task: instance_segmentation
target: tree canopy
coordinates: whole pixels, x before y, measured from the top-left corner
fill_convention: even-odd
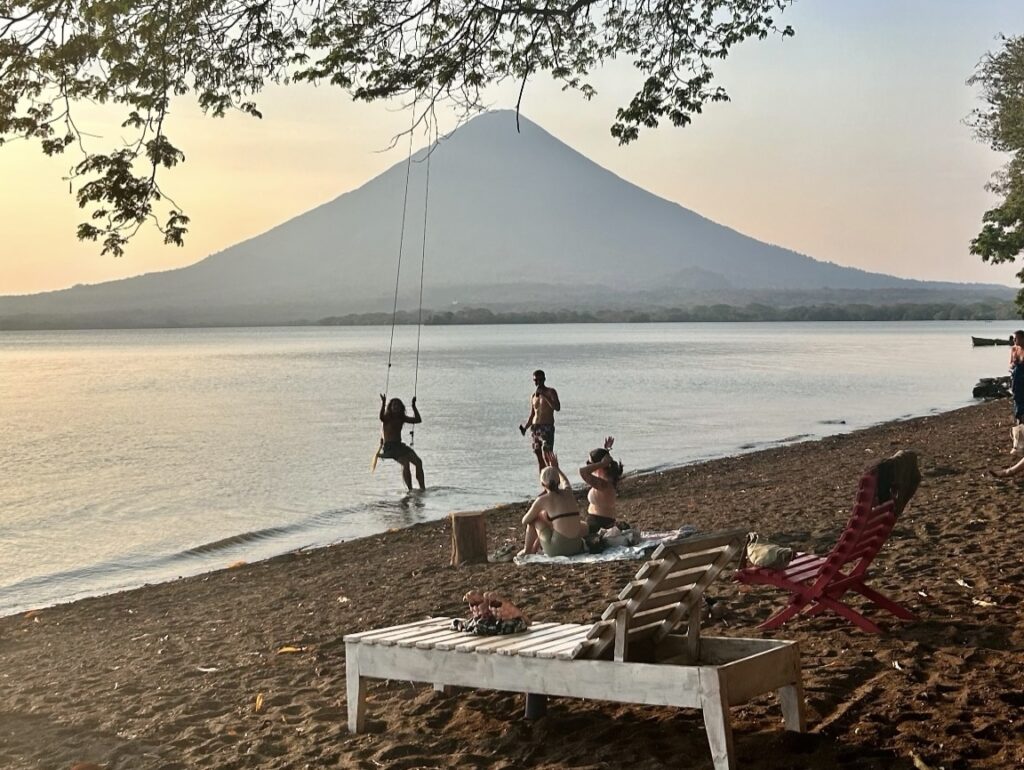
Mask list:
[[[994,150],[1010,154],[1008,162],[992,176],[988,188],[1001,197],[1000,203],[984,213],[981,231],[971,242],[971,251],[985,261],[994,263],[1013,262],[1024,249],[1024,36],[1004,38],[1001,49],[985,54],[969,83],[980,86],[985,106],[974,113],[974,126],[979,138],[988,143]],[[1018,309],[1024,314],[1024,288],[1017,296]],[[1024,284],[1024,268],[1016,275]]]
[[[587,99],[596,93],[590,79],[606,61],[628,57],[637,73],[638,87],[631,101],[617,109],[610,132],[623,144],[664,120],[683,127],[708,103],[729,98],[714,81],[713,65],[744,39],[793,34],[774,20],[793,0],[34,0],[27,2],[0,1],[0,144],[19,138],[38,142],[44,154],[76,153],[70,176],[78,203],[89,219],[78,226],[78,238],[102,241],[103,253],[122,254],[127,241],[145,222],[156,222],[168,244],[182,244],[190,219],[160,187],[159,172],[184,162],[184,154],[169,137],[171,100],[190,96],[211,117],[237,111],[261,117],[256,98],[267,83],[325,82],[348,91],[357,100],[401,99],[413,112],[412,130],[432,118],[437,103],[452,103],[463,119],[484,108],[483,90],[508,81],[518,84],[520,97],[531,78],[543,73]],[[113,104],[122,111],[121,140],[109,147],[76,124],[76,108],[83,103]]]

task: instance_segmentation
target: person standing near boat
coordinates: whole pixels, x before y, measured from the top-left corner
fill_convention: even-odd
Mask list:
[[[537,460],[539,470],[543,471],[546,466],[545,454],[554,451],[555,428],[554,423],[554,412],[560,411],[560,401],[556,390],[546,386],[546,375],[542,369],[533,372],[535,391],[531,398],[531,409],[527,421],[519,426],[520,431],[524,436],[528,429],[531,433],[533,450]]]
[[[1014,406],[1014,419],[1015,423],[1011,430],[1013,447],[1010,453],[1016,457],[1024,457],[1024,330],[1017,330],[1014,334],[1014,344],[1011,349],[1009,362],[1011,379],[1011,390]]]

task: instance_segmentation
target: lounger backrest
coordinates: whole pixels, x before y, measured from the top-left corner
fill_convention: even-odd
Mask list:
[[[642,641],[661,641],[683,622],[687,623],[687,648],[696,656],[699,645],[700,615],[704,590],[718,577],[722,570],[742,552],[746,537],[745,530],[736,530],[717,534],[698,535],[660,545],[590,630],[585,641],[574,657],[597,658],[613,647],[616,660],[624,660],[629,645]]]

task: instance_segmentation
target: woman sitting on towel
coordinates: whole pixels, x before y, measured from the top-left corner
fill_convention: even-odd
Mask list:
[[[540,473],[540,483],[544,490],[536,499],[522,519],[526,529],[525,546],[520,555],[536,553],[542,550],[546,556],[570,556],[582,553],[585,549],[583,537],[588,533],[587,523],[581,516],[570,482],[558,466],[557,457],[552,453],[548,453],[545,458],[549,464]]]
[[[586,517],[590,534],[595,534],[600,530],[615,527],[615,519],[618,481],[623,474],[623,466],[612,458],[610,451],[614,442],[613,437],[607,437],[604,443],[604,447],[592,450],[589,455],[590,463],[578,469],[582,478],[590,488],[588,495],[588,511]]]

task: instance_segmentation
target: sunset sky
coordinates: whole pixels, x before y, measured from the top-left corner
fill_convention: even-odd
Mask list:
[[[975,92],[964,83],[985,51],[997,47],[997,34],[1024,34],[1021,0],[799,0],[781,19],[796,28],[796,37],[744,43],[717,71],[733,101],[712,106],[686,130],[664,126],[621,148],[608,134],[615,108],[626,103],[640,80],[624,61],[594,76],[599,95],[589,103],[540,79],[527,88],[522,112],[554,135],[626,179],[745,234],[828,261],[913,278],[1014,284],[1015,266],[988,267],[967,252],[983,213],[994,201],[983,185],[1004,159],[975,141],[964,120],[977,104]],[[386,152],[390,138],[409,124],[399,105],[355,105],[339,89],[305,87],[273,88],[259,99],[263,121],[235,115],[222,120],[206,119],[186,100],[176,105],[168,131],[188,162],[163,177],[163,185],[193,219],[185,248],[163,247],[158,234],[149,230],[132,242],[125,258],[100,256],[97,244],[77,242],[74,227],[83,219],[64,178],[75,158],[44,158],[36,145],[15,142],[0,149],[0,294],[37,292],[188,265],[361,185],[404,157],[404,145]],[[81,118],[99,146],[118,137],[118,113],[82,109]],[[514,107],[516,88],[498,88],[490,94],[493,108]]]

